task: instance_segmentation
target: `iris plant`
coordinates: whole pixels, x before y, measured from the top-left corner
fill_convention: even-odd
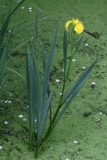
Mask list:
[[[82,36],[80,39],[77,43],[76,46],[73,46],[73,42],[75,37],[75,33],[80,34],[83,32],[84,28],[83,24],[77,19],[71,19],[73,20],[67,22],[65,26],[64,36],[63,41],[63,68],[64,72],[62,72],[63,76],[63,81],[61,95],[58,102],[56,111],[53,114],[52,110],[52,106],[53,108],[51,101],[55,101],[52,98],[54,90],[52,89],[51,88],[49,81],[50,73],[52,65],[53,58],[56,45],[57,38],[58,32],[58,26],[56,29],[50,49],[48,56],[48,57],[45,56],[43,44],[41,40],[41,60],[43,67],[44,74],[40,72],[40,69],[38,65],[37,58],[37,53],[36,49],[35,44],[37,44],[37,38],[38,28],[37,24],[38,20],[38,16],[36,15],[35,29],[35,33],[34,44],[32,48],[32,52],[28,47],[26,58],[26,74],[27,92],[28,100],[29,128],[29,150],[33,150],[34,148],[34,140],[36,139],[35,157],[37,157],[39,152],[42,148],[44,144],[47,140],[55,128],[61,118],[73,100],[77,95],[86,81],[92,69],[96,63],[97,60],[82,74],[74,85],[73,87],[66,92],[65,91],[67,80],[69,75],[73,57],[76,53],[81,43],[82,39]],[[43,133],[44,125],[49,111],[50,115],[50,123],[45,134]],[[67,49],[68,48],[67,43],[68,39],[70,41],[71,49],[71,53],[70,60],[67,59],[68,54]],[[68,28],[70,24],[71,26],[71,30],[70,32]],[[36,118],[36,123],[35,121]]]

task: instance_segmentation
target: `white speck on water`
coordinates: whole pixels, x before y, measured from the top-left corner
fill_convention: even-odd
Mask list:
[[[21,8],[24,9],[24,7]]]
[[[27,105],[26,107],[28,108],[30,106]]]
[[[86,46],[88,46],[87,42],[85,45]]]
[[[29,10],[29,12],[32,12],[32,10]]]
[[[69,158],[65,159],[68,160],[69,160]]]
[[[71,60],[74,62],[77,60],[73,59]]]
[[[102,113],[103,112],[100,112],[100,116]]]
[[[58,79],[56,79],[56,82],[60,82],[60,80]]]
[[[42,18],[45,19],[47,19],[47,17]]]
[[[97,83],[93,82],[92,81],[92,85],[95,85]]]
[[[74,141],[75,145],[77,142],[78,141]]]
[[[83,65],[82,69],[86,69],[85,65],[84,67]]]
[[[0,150],[1,149],[4,147],[0,146]]]
[[[7,31],[10,33],[13,31],[11,30]]]
[[[4,124],[9,124],[9,122],[7,121],[5,121]]]
[[[50,149],[53,149],[53,146],[51,146]]]
[[[3,102],[11,104],[12,102],[8,100],[7,100]]]
[[[24,115],[19,115],[19,118],[22,118],[23,116]]]
[[[5,103],[8,103],[8,100],[6,100]]]
[[[26,118],[22,119],[25,121],[26,121]]]
[[[27,9],[32,10],[31,6],[30,8]]]
[[[9,104],[13,103],[11,102],[13,101],[8,101]]]
[[[37,121],[35,118],[35,123]]]
[[[62,95],[62,93],[59,93],[59,95]]]

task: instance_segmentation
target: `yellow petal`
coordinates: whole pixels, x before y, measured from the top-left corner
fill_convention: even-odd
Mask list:
[[[79,21],[75,26],[74,29],[77,33],[78,34],[82,33],[84,29],[84,27],[82,23],[82,22]]]
[[[80,22],[78,19],[72,19],[73,24],[75,25]]]
[[[65,29],[68,30],[69,25],[73,22],[71,21],[67,21],[67,23],[65,25]]]

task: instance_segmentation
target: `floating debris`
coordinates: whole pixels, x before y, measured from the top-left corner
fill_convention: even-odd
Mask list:
[[[84,70],[87,68],[84,66],[81,68]]]
[[[9,124],[9,122],[7,121],[5,121],[4,124]]]
[[[31,6],[30,8],[27,9],[32,10]]]
[[[24,115],[19,115],[19,118],[22,118],[23,116]]]
[[[3,102],[11,104],[13,102],[11,101],[7,100]]]
[[[29,9],[29,12],[32,12],[32,8],[31,7],[27,9]]]
[[[75,145],[77,142],[78,141],[74,141]]]
[[[101,120],[97,117],[94,117],[94,119],[97,123],[98,122]]]
[[[86,46],[90,45],[86,43],[85,46]]]
[[[1,149],[4,147],[0,146],[0,150]]]
[[[53,149],[53,146],[51,146],[50,149]]]
[[[77,60],[73,59],[71,60],[74,62]]]
[[[21,8],[24,9],[24,7]]]
[[[94,88],[96,83],[94,82],[91,83],[91,88]]]
[[[25,121],[26,121],[26,118],[22,119]]]
[[[56,82],[60,82],[60,80],[58,79],[56,79]]]

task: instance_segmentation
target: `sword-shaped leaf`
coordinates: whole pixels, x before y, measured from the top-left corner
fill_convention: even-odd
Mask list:
[[[69,97],[70,98],[71,95],[75,93],[76,90],[77,92],[77,89],[80,90],[87,79],[91,71],[95,64],[96,64],[97,60],[84,72],[77,82],[69,92],[63,97],[60,105],[63,105],[66,101]]]
[[[47,60],[45,71],[43,85],[42,100],[42,110],[43,108],[43,107],[45,103],[47,91],[49,81],[49,77],[52,64],[53,57],[56,45],[57,36],[58,32],[58,28],[57,26],[56,32],[55,32],[52,44],[50,50]]]

